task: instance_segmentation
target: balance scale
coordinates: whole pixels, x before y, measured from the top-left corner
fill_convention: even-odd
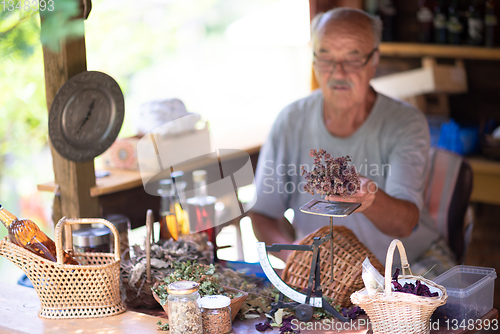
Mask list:
[[[264,242],[257,242],[257,251],[262,269],[271,283],[280,291],[278,302],[271,304],[272,308],[270,315],[273,316],[276,311],[281,308],[295,308],[297,318],[301,321],[307,321],[311,319],[313,312],[313,307],[322,308],[340,320],[346,322],[350,319],[345,317],[340,313],[322,297],[322,290],[325,286],[320,286],[320,274],[319,247],[324,243],[330,241],[331,280],[327,285],[332,284],[334,275],[333,258],[333,217],[346,217],[355,211],[362,204],[358,203],[332,202],[323,201],[314,199],[300,207],[300,211],[310,214],[326,216],[330,217],[330,234],[322,238],[314,237],[312,245],[276,244],[267,247]],[[313,252],[309,277],[306,294],[301,293],[288,286],[276,273],[270,264],[267,252],[278,252],[282,250],[288,250],[309,251]],[[283,301],[284,295],[294,301],[286,303]],[[312,298],[313,284],[316,296]]]

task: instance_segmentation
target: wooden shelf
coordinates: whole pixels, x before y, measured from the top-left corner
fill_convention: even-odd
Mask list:
[[[241,153],[245,152],[250,155],[258,153],[262,144],[264,143],[271,128],[271,124],[264,124],[257,127],[246,128],[241,130],[228,132],[223,135],[219,135],[212,138],[216,149],[232,149],[241,151],[229,151],[225,153],[225,159],[230,160],[235,160],[242,157],[246,157]],[[127,190],[142,186],[144,186],[140,171],[113,169],[105,168],[103,169],[111,173],[109,176],[96,179],[96,185],[90,189],[91,198]],[[190,161],[176,166],[185,171],[191,171],[197,169],[205,169],[207,161],[202,160]],[[38,184],[38,191],[54,192],[57,186],[54,181]]]
[[[420,57],[429,56],[439,58],[466,59],[496,60],[500,60],[500,48],[490,48],[474,46],[458,45],[460,46],[430,44],[408,43],[381,43],[380,46],[381,56],[408,57]]]
[[[108,176],[96,179],[96,185],[90,189],[91,197],[96,197],[102,195],[130,189],[141,186],[143,185],[141,175],[139,171],[117,170],[108,170],[111,174]],[[46,183],[38,185],[38,191],[48,191],[53,192],[57,189],[54,180]]]
[[[473,188],[471,196],[471,201],[475,202],[479,202],[497,205],[500,205],[500,162],[496,161],[487,160],[481,157],[472,157],[467,159],[473,171],[474,177],[473,184]]]

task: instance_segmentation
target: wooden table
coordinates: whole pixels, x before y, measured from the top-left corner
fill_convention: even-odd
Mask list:
[[[49,320],[39,318],[37,314],[40,304],[38,297],[34,289],[12,284],[4,284],[0,290],[0,333],[33,334],[72,334],[101,333],[132,334],[163,333],[157,330],[157,320],[165,321],[163,311],[153,311],[153,315],[129,311],[119,315],[109,317],[88,319]],[[265,316],[256,319],[241,321],[237,319],[233,324],[232,334],[249,334],[258,333],[255,329],[255,324],[265,321]],[[325,334],[342,333],[346,334],[367,333],[366,327],[358,326],[352,330],[326,331],[320,332]],[[460,330],[453,331],[442,328],[438,330],[432,330],[431,334],[465,334],[471,332]],[[498,319],[498,311],[494,308],[482,319]],[[303,330],[300,334],[310,334],[319,332],[311,330]],[[265,332],[270,334],[278,332],[274,330]]]

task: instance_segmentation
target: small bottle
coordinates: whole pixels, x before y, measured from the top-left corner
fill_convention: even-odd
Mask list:
[[[217,260],[216,234],[215,225],[216,227],[215,216],[215,208],[216,198],[207,194],[206,178],[207,174],[205,170],[197,170],[193,172],[194,197],[187,199],[190,225],[190,231],[195,232],[205,231],[208,235],[209,241],[213,244],[214,252],[213,261]]]
[[[429,43],[432,41],[433,23],[433,18],[432,5],[430,0],[420,0],[418,3],[417,19],[419,27],[419,38],[420,42],[425,43]]]
[[[463,31],[463,26],[460,21],[459,8],[459,0],[452,0],[448,9],[448,20],[447,24],[448,36],[448,43],[456,45],[460,44],[462,29]]]
[[[468,21],[468,43],[471,45],[482,45],[483,43],[484,30],[483,21],[483,16],[481,13],[480,5],[478,0],[474,0],[469,6]]]
[[[181,203],[186,203],[185,190],[187,186],[187,182],[183,181],[183,177],[184,173],[181,171],[176,171],[170,174],[172,178],[175,196],[174,205],[174,209],[177,221],[179,226],[179,230],[182,235],[186,235],[190,234],[189,225],[189,217],[186,208],[183,208]]]
[[[19,219],[0,205],[0,219],[8,231],[8,237],[11,242],[32,252],[50,261],[57,262],[56,247],[55,243],[43,232],[39,228],[33,221],[26,219]],[[79,265],[77,261],[63,250],[64,264]]]
[[[164,179],[159,181],[159,186],[158,193],[161,197],[160,208],[160,240],[167,240],[171,239],[178,240],[179,234],[178,224],[175,213],[173,209],[173,196],[172,179]]]
[[[206,296],[200,299],[199,304],[201,308],[203,330],[204,334],[229,334],[232,328],[231,321],[231,310],[230,306],[231,300],[229,297],[220,295],[212,295],[210,296]]]
[[[446,13],[446,0],[439,0],[434,8],[434,16],[433,20],[434,30],[434,42],[440,44],[445,44],[446,42],[447,29],[446,24],[447,20]]]
[[[199,284],[191,281],[179,281],[169,284],[167,287],[167,291],[168,295],[167,299],[170,334],[201,334],[203,333],[201,312],[198,303],[200,296],[198,291],[199,289]]]
[[[497,24],[497,18],[495,14],[495,5],[494,0],[487,0],[485,6],[485,16],[484,20],[485,28],[485,45],[488,47],[494,47],[495,43],[495,28]]]
[[[378,0],[378,12],[380,17],[383,24],[382,41],[390,42],[395,40],[395,27],[396,9],[394,5],[392,0]]]

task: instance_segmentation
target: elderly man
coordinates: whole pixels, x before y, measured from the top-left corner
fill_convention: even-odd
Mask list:
[[[382,27],[380,20],[358,10],[339,8],[317,16],[312,22],[312,43],[314,55],[314,72],[321,88],[309,96],[293,103],[285,108],[276,119],[268,139],[262,148],[256,173],[257,201],[252,210],[251,216],[256,237],[267,244],[296,242],[285,233],[278,222],[289,207],[295,211],[293,223],[297,241],[329,222],[326,217],[304,214],[297,209],[313,198],[303,190],[304,179],[300,174],[300,166],[306,164],[312,169],[313,159],[308,155],[311,149],[324,149],[334,157],[349,155],[360,174],[365,175],[361,179],[361,188],[354,197],[330,196],[327,200],[358,202],[363,205],[349,217],[334,219],[334,224],[347,226],[384,264],[388,246],[393,238],[400,238],[405,245],[410,263],[425,251],[438,237],[437,231],[430,227],[430,218],[422,212],[424,187],[430,143],[427,123],[422,113],[411,106],[378,93],[368,83],[374,77],[379,61],[379,46]],[[281,252],[276,255],[284,260],[290,252]]]

